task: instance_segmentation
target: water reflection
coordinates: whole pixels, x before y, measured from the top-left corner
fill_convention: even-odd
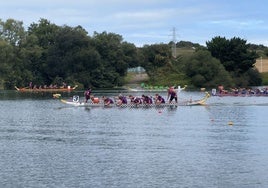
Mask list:
[[[249,98],[250,105],[246,105],[244,98],[239,102],[237,97],[233,100],[212,98],[207,106],[180,106],[175,109],[165,109],[98,108],[68,107],[49,96],[32,98],[28,96],[19,96],[13,93],[11,97],[1,94],[0,107],[0,164],[0,187],[129,187],[266,187],[268,183],[266,173],[268,169],[267,158],[268,154],[267,141],[267,123],[266,106],[259,105],[260,99]],[[195,92],[188,95],[197,95]],[[232,125],[227,124],[232,121]]]

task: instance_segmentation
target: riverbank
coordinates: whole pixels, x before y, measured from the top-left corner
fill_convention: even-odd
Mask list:
[[[126,76],[126,81],[124,82],[126,82],[123,87],[126,88],[137,88],[141,87],[141,83],[148,81],[149,77],[148,77],[147,73],[128,73],[127,78]]]

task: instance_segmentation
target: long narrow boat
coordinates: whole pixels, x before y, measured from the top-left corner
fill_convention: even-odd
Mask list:
[[[69,87],[61,88],[62,87],[58,88],[32,88],[34,89],[26,87],[18,88],[19,87],[15,86],[15,89],[20,92],[69,92],[74,90],[78,87],[77,85],[73,87],[67,86]]]
[[[216,90],[217,89],[212,89],[211,94],[212,96],[225,97],[267,97],[268,95],[268,94],[267,90],[261,90],[263,91],[258,90],[249,91],[238,92],[230,91],[221,92],[221,93]]]
[[[169,87],[156,87],[158,88],[152,87],[154,88],[126,88],[130,91],[137,92],[165,92],[167,91]],[[186,89],[187,85],[184,85],[184,87],[179,87],[181,86],[174,87],[175,91],[178,92],[179,92]]]
[[[210,96],[210,95],[207,91],[205,95],[202,99],[198,100],[190,101],[192,100],[186,101],[180,101],[177,103],[173,103],[155,104],[135,104],[131,103],[125,104],[119,106],[116,104],[111,104],[107,106],[104,105],[104,103],[100,103],[96,104],[90,102],[86,103],[84,102],[80,102],[78,99],[77,101],[74,95],[73,101],[70,101],[62,99],[60,100],[62,103],[74,106],[81,107],[120,107],[139,108],[149,108],[153,107],[158,108],[168,107],[187,106],[205,105],[207,100]]]
[[[215,93],[217,94],[212,94],[212,96],[225,97],[268,97],[268,94],[264,93],[248,93],[244,94],[240,93]]]

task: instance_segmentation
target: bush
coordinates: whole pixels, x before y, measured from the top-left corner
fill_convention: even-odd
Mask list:
[[[216,59],[212,57],[210,53],[206,50],[198,50],[198,51],[194,53],[190,56],[184,58],[182,62],[183,64],[184,70],[187,76],[192,79],[192,84],[197,87],[215,87],[221,84],[228,85],[232,85],[232,81],[231,77],[228,72],[224,69],[223,65]]]

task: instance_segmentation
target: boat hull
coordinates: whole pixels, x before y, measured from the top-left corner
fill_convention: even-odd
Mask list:
[[[229,93],[215,93],[217,94],[212,94],[212,96],[225,97],[267,97],[268,95],[268,94],[243,94]]]
[[[62,99],[60,100],[62,103],[74,106],[81,107],[120,107],[125,108],[123,107],[136,108],[161,108],[168,107],[187,106],[193,106],[206,105],[206,102],[207,100],[210,96],[210,94],[206,93],[205,97],[199,100],[191,101],[184,101],[176,103],[172,103],[154,104],[135,104],[131,103],[119,105],[115,104],[110,104],[106,106],[104,103],[97,103],[99,104],[88,102],[88,103],[77,101],[78,100],[70,101]]]
[[[204,105],[204,104],[196,102],[188,102],[174,103],[156,104],[129,104],[115,105],[117,104],[104,105],[104,103],[100,103],[96,104],[92,103],[76,102],[68,101],[61,99],[61,102],[70,105],[80,107],[120,107],[125,108],[123,107],[136,108],[153,108],[151,107],[159,108],[168,107],[185,106],[191,106],[200,105]]]

